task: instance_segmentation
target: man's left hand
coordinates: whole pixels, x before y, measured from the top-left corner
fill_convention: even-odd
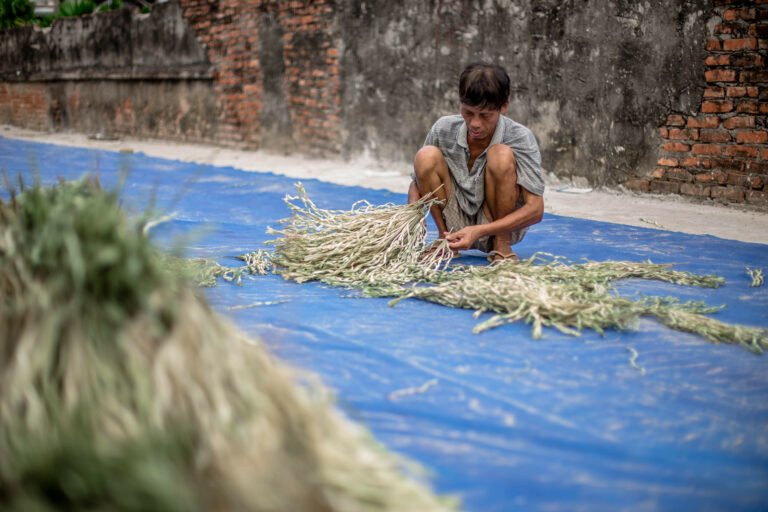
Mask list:
[[[448,233],[444,236],[449,243],[449,247],[454,250],[466,250],[470,249],[475,241],[482,236],[481,229],[479,226],[467,226],[454,233]]]

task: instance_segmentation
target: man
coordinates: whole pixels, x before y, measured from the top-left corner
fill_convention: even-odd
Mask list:
[[[510,79],[502,67],[481,62],[468,65],[461,74],[459,82],[460,115],[442,117],[432,126],[423,146],[416,155],[408,197],[409,204],[434,191],[443,204],[434,206],[430,213],[438,229],[439,237],[447,239],[454,253],[472,248],[488,253],[490,262],[517,258],[511,247],[522,240],[528,227],[541,221],[543,213],[543,182],[539,149],[535,138],[529,129],[503,115],[509,105]]]

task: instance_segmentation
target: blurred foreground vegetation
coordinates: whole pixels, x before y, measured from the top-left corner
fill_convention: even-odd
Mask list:
[[[326,388],[315,378],[278,362],[260,342],[250,339],[211,309],[201,294],[164,266],[164,261],[142,232],[142,222],[128,220],[119,206],[118,192],[104,190],[92,179],[46,187],[38,185],[11,190],[9,200],[0,202],[0,511],[87,510],[120,511],[268,510],[300,512],[321,511],[433,511],[454,509],[453,501],[437,498],[418,477],[420,469],[377,444],[368,431],[340,414]]]

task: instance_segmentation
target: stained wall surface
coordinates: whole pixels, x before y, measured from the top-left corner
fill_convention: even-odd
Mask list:
[[[388,161],[410,162],[434,119],[458,111],[456,84],[461,67],[476,59],[504,64],[514,81],[509,116],[531,128],[539,140],[545,169],[562,178],[583,177],[595,185],[623,185],[638,191],[682,194],[726,201],[768,205],[766,72],[768,5],[758,0],[605,0],[600,2],[537,0],[396,0],[381,2],[346,0],[181,0],[156,6],[149,16],[126,10],[55,22],[51,29],[16,29],[0,32],[0,121],[40,129],[104,130],[118,134],[190,140],[324,156],[367,156]]]

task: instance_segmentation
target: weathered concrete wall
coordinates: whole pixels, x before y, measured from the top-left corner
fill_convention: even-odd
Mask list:
[[[345,148],[365,147],[375,154],[409,158],[422,142],[430,123],[439,115],[458,112],[457,83],[461,67],[474,60],[489,60],[504,64],[513,81],[513,93],[508,115],[532,128],[540,143],[546,168],[561,176],[584,176],[596,183],[617,183],[638,167],[653,167],[658,143],[657,128],[670,112],[697,111],[704,83],[705,23],[710,2],[702,0],[610,0],[598,2],[549,0],[429,1],[393,0],[386,2],[362,2],[347,0],[340,2],[339,36],[345,51],[342,58],[344,124],[349,133]]]
[[[221,110],[213,85],[214,69],[207,58],[203,47],[189,28],[177,3],[157,4],[151,14],[141,14],[135,10],[127,9],[74,18],[59,19],[48,29],[25,27],[4,31],[0,40],[0,121],[45,130],[66,130],[113,135],[129,135],[192,141],[210,141],[215,139],[220,124]]]
[[[768,57],[768,4],[763,0],[298,0],[182,0],[156,6],[149,16],[126,10],[55,22],[51,30],[15,29],[0,34],[0,121],[52,129],[72,129],[201,141],[327,156],[367,154],[376,158],[409,162],[438,116],[458,112],[457,85],[459,71],[469,62],[482,59],[502,63],[511,75],[514,94],[507,114],[531,128],[539,140],[545,169],[561,177],[584,177],[597,186],[622,184],[640,191],[676,193],[768,205],[768,145],[765,61]]]
[[[196,78],[211,78],[213,70],[202,47],[188,28],[177,3],[164,3],[155,5],[151,14],[141,14],[133,9],[123,9],[79,17],[57,19],[50,27],[45,29],[29,26],[2,31],[0,39],[0,80],[14,82],[59,80]]]

